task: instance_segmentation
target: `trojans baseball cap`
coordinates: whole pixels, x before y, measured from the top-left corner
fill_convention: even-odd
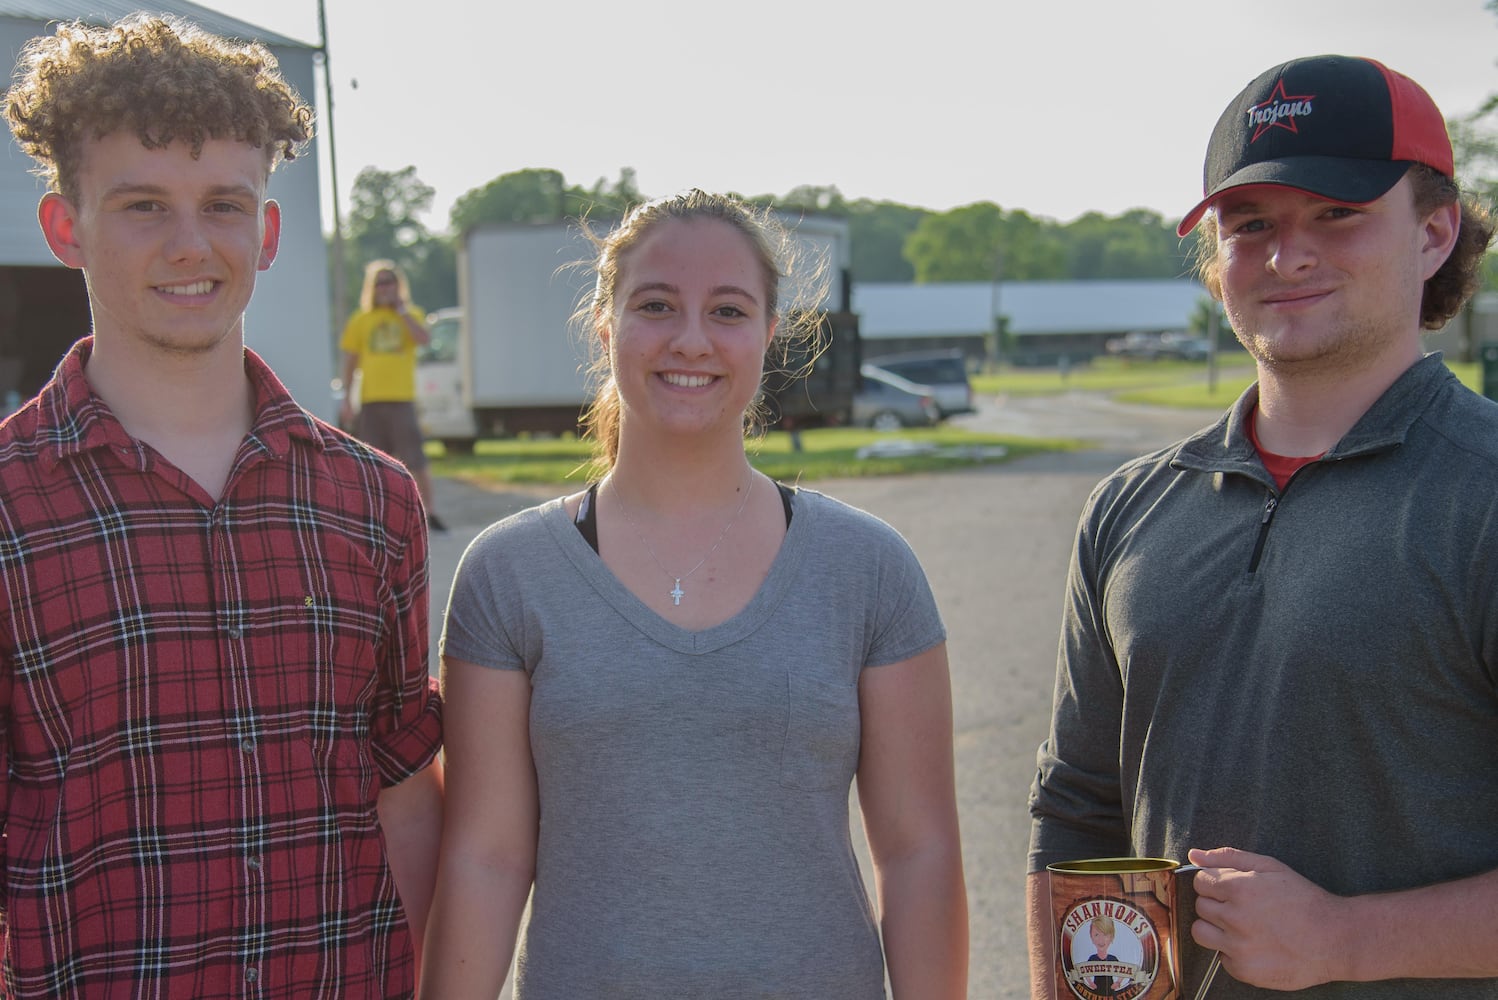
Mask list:
[[[1204,197],[1185,217],[1176,231],[1184,237],[1222,194],[1233,188],[1266,184],[1287,187],[1333,201],[1356,205],[1371,202],[1387,193],[1414,163],[1425,164],[1447,176],[1454,176],[1453,152],[1443,116],[1426,91],[1409,78],[1367,58],[1327,55],[1290,60],[1261,74],[1230,103],[1213,129],[1204,169]]]

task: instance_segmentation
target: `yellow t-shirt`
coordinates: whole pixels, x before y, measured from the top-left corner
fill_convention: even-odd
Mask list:
[[[392,309],[379,307],[374,309],[355,313],[348,322],[340,340],[341,351],[359,356],[358,367],[362,372],[360,395],[361,402],[409,402],[415,396],[416,344],[401,316]],[[425,324],[425,315],[414,306],[407,309],[418,322]]]

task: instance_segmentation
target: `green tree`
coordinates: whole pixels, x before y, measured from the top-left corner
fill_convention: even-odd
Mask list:
[[[846,205],[849,228],[852,279],[856,282],[908,282],[914,280],[915,270],[905,253],[906,242],[929,214],[927,210],[891,202],[860,199]]]
[[[407,269],[412,299],[426,311],[457,305],[457,270],[455,241],[444,236],[430,239],[420,244]]]
[[[1067,277],[1065,248],[1059,225],[1052,220],[1036,218],[1021,210],[1015,210],[1005,214],[1001,236],[1002,268],[999,276],[1006,280],[1059,280]]]
[[[436,192],[418,178],[413,165],[391,172],[370,166],[360,171],[354,180],[345,246],[347,297],[343,312],[354,309],[365,265],[375,259],[392,259],[406,272],[414,301],[428,309],[456,302],[456,272],[452,249],[445,237],[432,235],[418,217],[429,210]]]
[[[904,255],[912,266],[916,283],[993,280],[1001,241],[1003,210],[993,202],[981,202],[925,216],[905,242]]]
[[[361,262],[382,257],[390,257],[400,261],[407,249],[429,239],[430,235],[418,216],[430,209],[436,191],[416,177],[414,165],[395,171],[383,171],[371,166],[363,169],[355,178],[348,221],[348,235],[353,258]]]
[[[1457,174],[1463,188],[1491,210],[1498,206],[1498,130],[1494,126],[1494,111],[1498,109],[1498,94],[1488,99],[1483,108],[1467,117],[1448,120],[1448,130],[1451,136]],[[1498,256],[1490,252],[1483,261],[1483,289],[1498,289]]]
[[[1033,217],[1022,211],[1005,212],[993,202],[982,202],[923,217],[905,243],[905,255],[913,268],[916,282],[970,281],[1013,280],[1054,280],[1066,277],[1066,252],[1056,223]]]
[[[1498,111],[1498,93],[1494,93],[1475,111],[1466,116],[1447,120],[1447,127],[1452,140],[1457,177],[1464,188],[1491,210],[1498,209],[1498,130],[1493,122]],[[1491,253],[1485,258],[1483,288],[1498,289],[1498,259]],[[1486,0],[1484,8],[1498,16],[1498,0]]]
[[[450,213],[450,230],[457,235],[484,223],[551,223],[584,217],[597,220],[619,218],[629,207],[645,199],[638,188],[635,169],[625,167],[613,183],[602,177],[590,187],[568,185],[562,173],[557,170],[530,168],[501,175],[481,187],[472,189],[456,199]]]
[[[568,189],[568,201],[567,218],[583,217],[598,222],[621,218],[631,207],[647,200],[638,187],[636,171],[629,166],[621,169],[618,179],[611,183],[603,178],[598,179],[591,188],[572,187]]]
[[[836,186],[799,185],[779,198],[772,199],[775,207],[783,210],[811,212],[839,216],[848,216],[848,205]]]
[[[927,210],[896,203],[862,199],[848,201],[835,186],[800,185],[780,196],[762,195],[746,199],[753,205],[792,213],[805,212],[844,218],[848,222],[851,278],[856,282],[910,282],[914,276],[914,269],[904,255],[905,242],[923,218],[928,214]]]
[[[1155,212],[1143,209],[1134,209],[1113,218],[1091,211],[1062,228],[1062,236],[1067,248],[1068,277],[1078,280],[1109,279],[1144,279],[1181,277],[1189,267],[1182,254],[1182,242],[1174,235],[1174,227]]]
[[[1465,117],[1449,119],[1447,125],[1452,141],[1457,174],[1464,189],[1472,193],[1489,205],[1498,204],[1498,133],[1493,124],[1493,102],[1498,99],[1497,94],[1480,110]]]
[[[1221,347],[1235,339],[1221,303],[1209,296],[1205,295],[1198,299],[1189,317],[1189,331],[1194,334],[1205,337],[1209,335],[1215,321],[1218,332],[1218,346]]]
[[[559,221],[567,216],[567,187],[562,173],[552,169],[530,168],[501,175],[481,187],[470,190],[455,200],[449,214],[452,232],[461,233],[481,223],[500,222],[514,223]]]

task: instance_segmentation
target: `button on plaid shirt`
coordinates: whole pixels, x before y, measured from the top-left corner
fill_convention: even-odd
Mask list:
[[[402,467],[306,414],[254,353],[245,351],[257,412],[219,502],[121,426],[82,376],[92,341],[76,345],[38,399],[0,425],[0,813],[5,831],[0,882],[4,919],[3,984],[16,997],[409,997],[414,976],[410,936],[383,849],[376,810],[378,792],[427,766],[440,744],[440,705],[427,674],[426,538],[418,493]]]

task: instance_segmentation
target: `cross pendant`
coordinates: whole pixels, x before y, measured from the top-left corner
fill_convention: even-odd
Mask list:
[[[673,599],[674,605],[680,605],[681,599],[684,595],[684,591],[680,588],[680,579],[676,578],[673,590],[669,592]]]

